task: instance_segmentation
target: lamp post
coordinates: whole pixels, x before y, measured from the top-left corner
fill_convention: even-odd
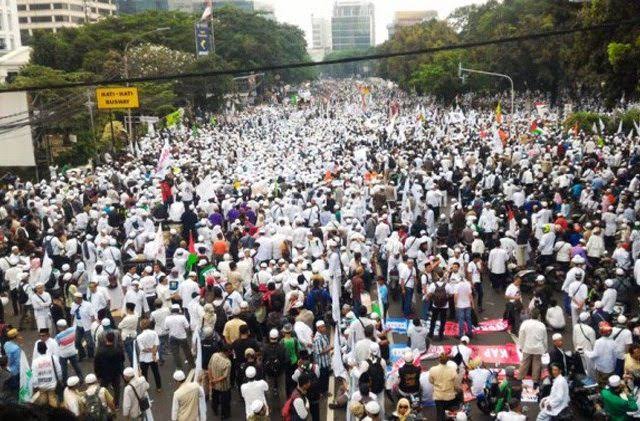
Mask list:
[[[161,27],[141,34],[127,42],[126,46],[125,44],[123,59],[125,79],[129,79],[129,74],[128,51],[131,44],[142,39],[144,37],[150,34],[162,32],[172,29],[168,27]],[[128,138],[130,145],[132,142],[132,132],[133,128],[132,123],[132,113],[130,107],[127,111],[128,125]],[[126,86],[130,86],[130,84],[127,80]]]
[[[511,89],[511,111],[510,122],[512,137],[513,135],[515,139],[514,120],[514,110],[515,112],[514,103],[514,85],[513,81],[511,77],[505,74],[498,73],[479,70],[473,69],[463,68],[461,63],[459,63],[458,74],[459,78],[463,78],[463,72],[481,74],[495,77],[499,77],[507,79],[510,83]]]

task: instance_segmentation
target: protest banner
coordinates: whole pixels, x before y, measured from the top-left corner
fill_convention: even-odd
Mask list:
[[[391,317],[387,317],[385,324],[386,328],[391,329],[392,332],[405,335],[407,334],[408,325],[409,321],[405,318]]]
[[[509,325],[508,321],[504,319],[492,319],[488,320],[479,322],[478,326],[474,327],[473,334],[481,334],[506,331],[508,329]],[[458,336],[458,323],[452,321],[448,321],[445,326],[445,330],[444,332],[445,336]]]

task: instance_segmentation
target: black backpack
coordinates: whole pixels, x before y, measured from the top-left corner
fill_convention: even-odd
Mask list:
[[[264,373],[271,377],[276,377],[281,373],[282,369],[282,362],[278,357],[277,349],[275,349],[273,353],[266,358],[263,363]]]
[[[369,364],[369,368],[367,372],[369,376],[371,383],[370,388],[371,392],[377,394],[383,392],[385,389],[385,373],[379,358],[376,358],[375,363],[372,359],[368,359],[367,362]]]
[[[226,313],[224,309],[224,303],[219,305],[214,305],[214,311],[216,315],[216,321],[214,327],[214,329],[218,334],[222,335],[225,325],[228,319]]]
[[[84,415],[83,419],[90,421],[105,421],[109,420],[107,411],[105,407],[103,406],[99,396],[100,388],[93,394],[89,394],[85,393],[84,411]]]
[[[19,286],[18,289],[18,302],[21,304],[25,304],[28,302],[29,298],[29,297],[23,286]]]
[[[432,301],[435,307],[442,308],[447,306],[448,300],[448,296],[445,284],[439,285],[436,283],[434,291],[432,297]]]

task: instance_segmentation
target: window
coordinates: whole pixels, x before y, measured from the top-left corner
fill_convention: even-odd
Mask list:
[[[71,18],[71,22],[79,24],[84,24],[85,22],[85,21],[84,17],[78,17],[72,16]]]
[[[45,23],[53,21],[51,16],[34,16],[32,17],[31,18],[31,23]]]
[[[53,8],[56,9],[63,9],[68,10],[68,4],[64,3],[53,3]]]
[[[49,10],[51,9],[51,5],[47,3],[47,4],[42,3],[40,4],[30,4],[30,6],[29,7],[31,11],[38,10]]]
[[[69,22],[69,16],[60,15],[56,15],[54,18],[56,22]]]
[[[18,5],[17,8],[18,11],[25,11],[26,9],[26,5]]]
[[[0,38],[0,50],[6,50],[7,48],[7,44],[5,39],[4,38]]]
[[[19,23],[28,23],[28,18],[26,17],[19,17]]]
[[[70,6],[70,10],[74,11],[83,12],[84,10],[82,6],[80,5],[71,4]]]

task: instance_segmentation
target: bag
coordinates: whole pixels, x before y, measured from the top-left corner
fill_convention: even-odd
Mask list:
[[[435,307],[442,308],[446,307],[448,303],[448,295],[446,290],[446,286],[444,284],[440,285],[436,284],[435,290],[432,295],[432,301]]]
[[[380,362],[380,359],[376,359],[375,363],[372,359],[368,359],[367,362],[369,364],[369,368],[367,372],[369,376],[371,383],[370,388],[371,392],[377,394],[383,392],[385,389],[385,373]]]
[[[465,364],[464,359],[460,351],[459,346],[456,346],[458,352],[456,354],[452,359],[458,366],[462,364],[465,368],[466,369],[467,367],[466,362]]]
[[[293,402],[299,395],[296,390],[294,390],[283,406],[281,412],[281,414],[283,421],[291,421],[292,417],[291,411],[292,411]]]
[[[53,272],[51,273],[48,280],[47,281],[44,286],[45,288],[45,290],[49,290],[49,291],[55,288],[57,281],[57,279]]]
[[[276,377],[281,373],[282,369],[282,363],[274,352],[274,355],[268,358],[263,361],[263,367],[266,374],[271,377]]]
[[[216,315],[216,321],[214,326],[214,330],[220,334],[222,334],[225,325],[228,319],[225,311],[223,307],[225,305],[223,304],[222,304],[218,306],[214,304],[214,311]]]
[[[128,386],[131,387],[137,400],[139,404],[140,411],[143,413],[148,410],[150,409],[150,402],[147,396],[145,396],[142,398],[139,397],[136,390],[133,386],[129,384]]]
[[[52,239],[54,238],[52,238],[45,242],[45,250],[47,254],[50,258],[53,256],[54,256],[54,251],[52,245]]]
[[[99,395],[101,389],[99,389],[93,394],[84,393],[85,406],[85,410],[83,419],[93,421],[108,421],[108,414],[106,408],[102,404]]]
[[[23,305],[27,303],[29,299],[29,297],[27,293],[24,288],[25,287],[19,286],[18,289],[18,302]]]

